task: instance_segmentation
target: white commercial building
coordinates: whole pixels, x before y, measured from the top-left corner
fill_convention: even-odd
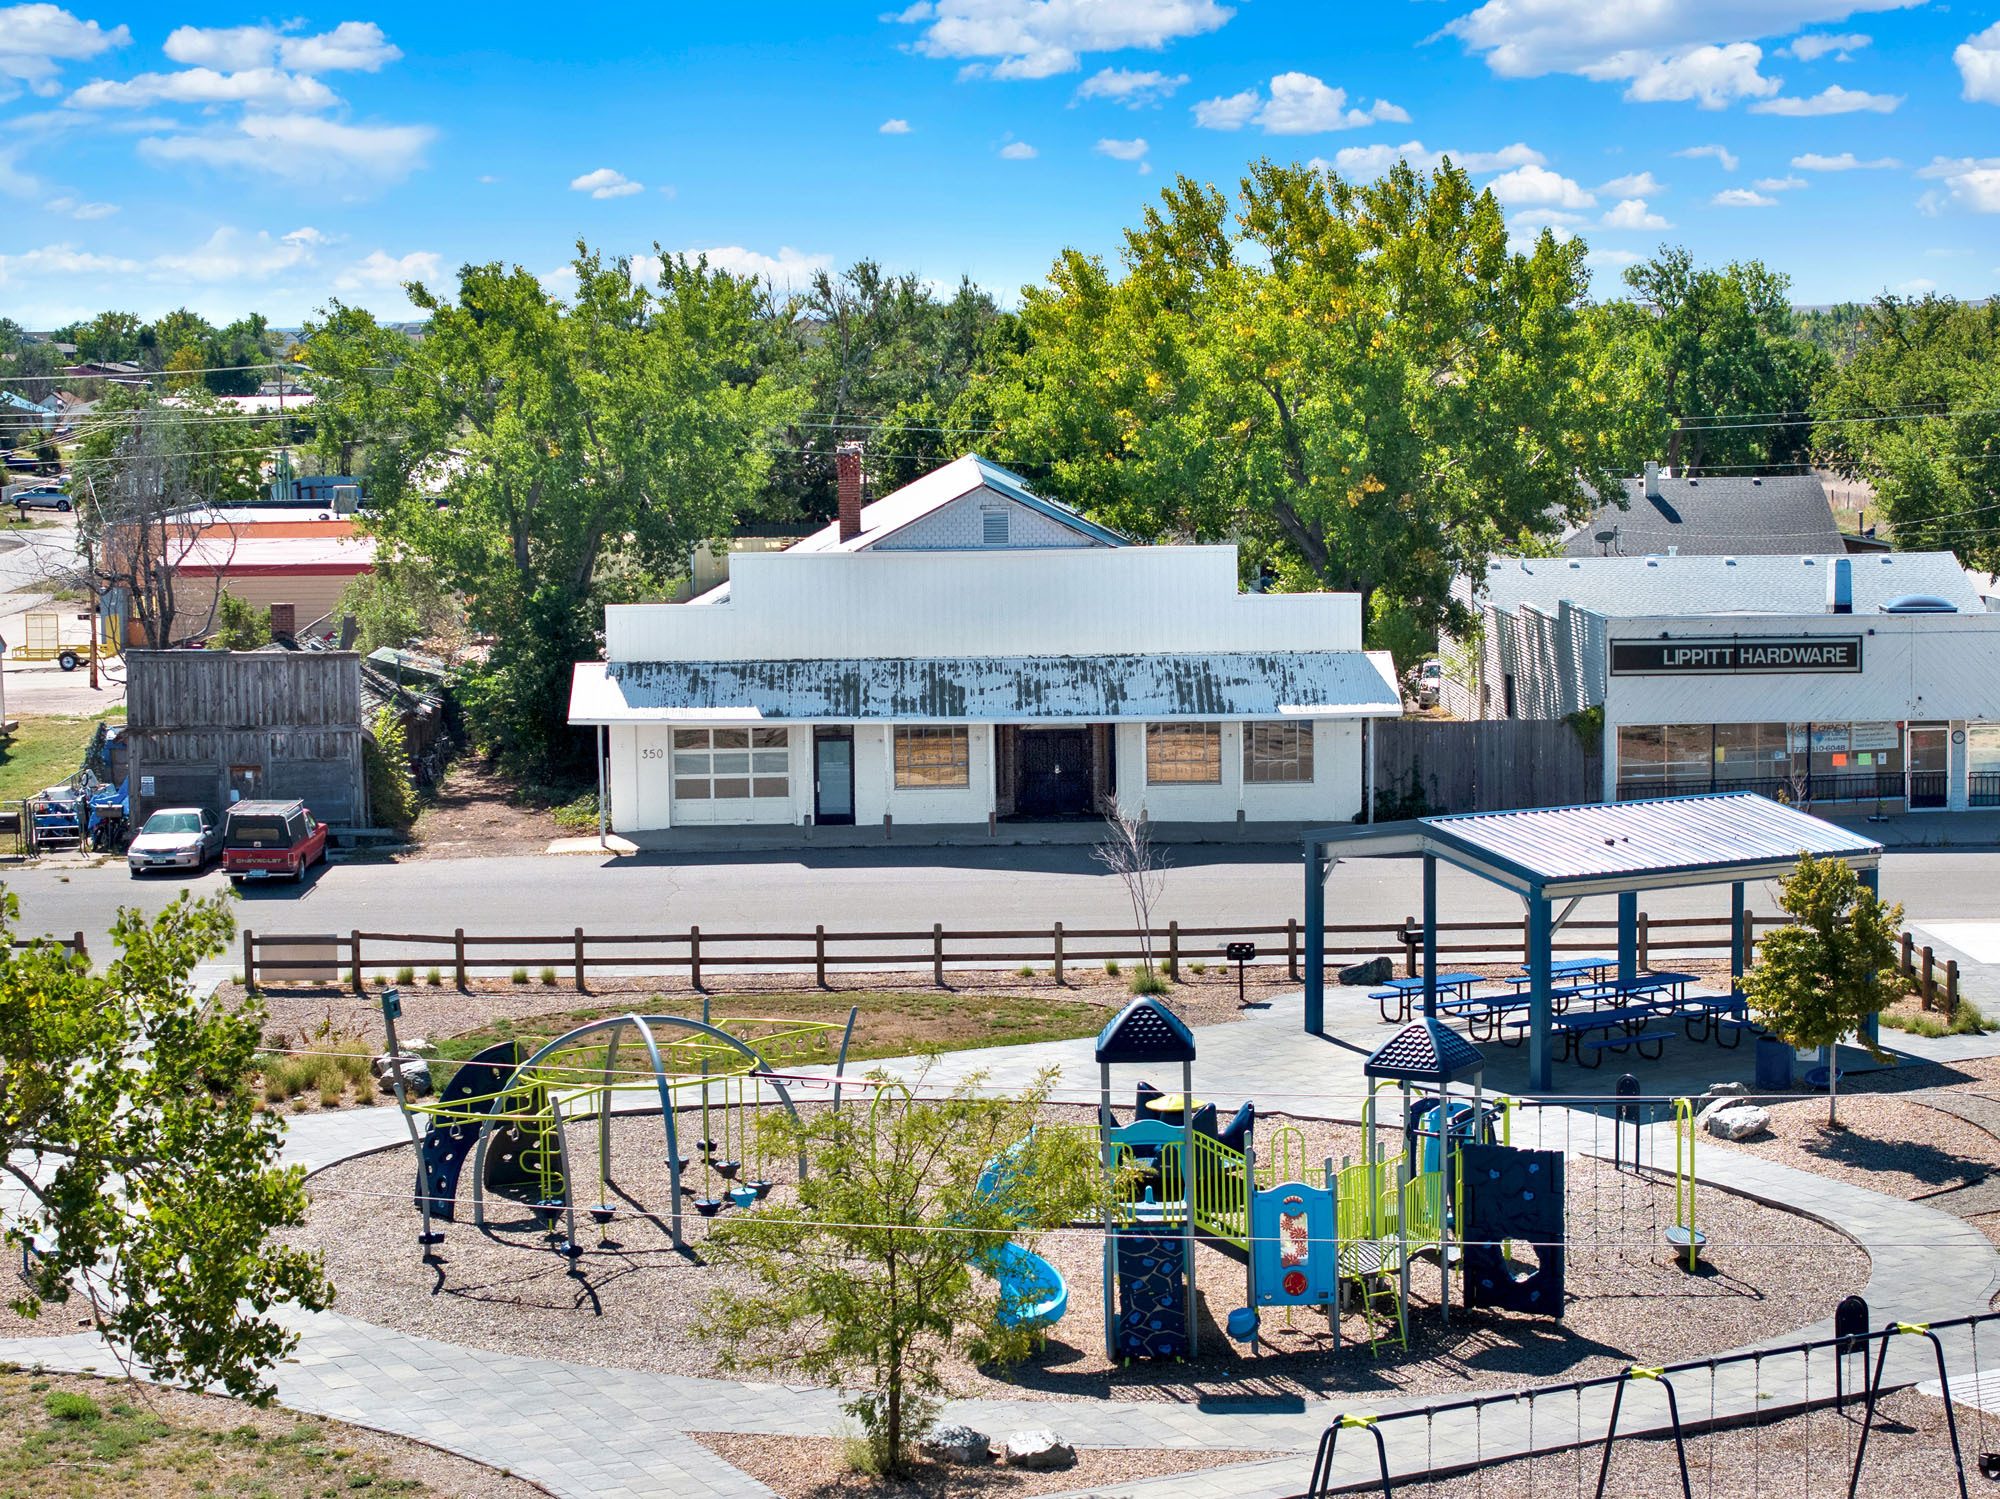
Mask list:
[[[1946,552],[1851,556],[1690,556],[1503,559],[1489,563],[1477,601],[1484,623],[1477,637],[1446,645],[1446,709],[1466,718],[1555,718],[1602,706],[1605,800],[1746,789],[1828,810],[1937,810],[2000,806],[2000,615],[1990,611],[1979,580]]]
[[[605,660],[576,666],[569,720],[605,734],[611,825],[622,834],[721,824],[958,824],[1100,816],[1113,806],[1168,822],[1322,822],[1354,817],[1364,806],[1364,721],[1402,711],[1389,658],[1363,651],[1359,599],[1355,595],[1242,593],[1234,546],[1133,546],[983,460],[968,456],[869,506],[860,505],[858,455],[842,454],[842,519],[787,551],[733,556],[729,583],[693,603],[608,607]]]

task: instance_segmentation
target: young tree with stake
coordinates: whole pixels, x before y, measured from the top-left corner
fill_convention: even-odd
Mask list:
[[[1797,869],[1781,882],[1780,905],[1798,921],[1773,931],[1759,942],[1756,962],[1742,983],[1754,1019],[1772,1034],[1798,1048],[1828,1048],[1829,1128],[1837,1128],[1837,1045],[1852,1032],[1878,1062],[1890,1059],[1869,1037],[1866,1023],[1907,989],[1896,963],[1896,942],[1903,916],[1902,905],[1885,905],[1844,861],[1801,854]]]

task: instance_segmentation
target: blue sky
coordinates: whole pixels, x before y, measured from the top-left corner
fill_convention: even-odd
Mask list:
[[[1320,161],[1369,177],[1397,154],[1452,152],[1501,194],[1522,233],[1544,223],[1585,236],[1604,293],[1621,266],[1671,240],[1712,261],[1754,256],[1790,273],[1800,302],[1930,289],[1983,298],[2000,276],[2000,4],[1899,4],[1889,0],[1387,0],[1365,5],[1259,0],[920,0],[897,12],[836,1],[550,9],[513,3],[274,15],[227,5],[187,8],[0,3],[0,313],[39,328],[115,305],[150,316],[185,304],[219,321],[253,309],[290,324],[332,296],[403,316],[402,279],[437,282],[466,260],[504,259],[553,277],[580,236],[613,253],[694,250],[785,282],[865,255],[946,283],[966,273],[1009,299],[1066,245],[1115,256],[1121,232],[1174,173],[1230,185],[1256,156]]]

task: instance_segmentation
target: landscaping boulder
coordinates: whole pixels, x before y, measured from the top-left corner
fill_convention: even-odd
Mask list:
[[[428,1062],[414,1055],[402,1054],[400,1058],[402,1079],[406,1090],[414,1096],[429,1095],[433,1090],[433,1083]],[[371,1071],[378,1080],[382,1092],[394,1093],[394,1071],[391,1054],[384,1054],[371,1059]]]
[[[1716,1111],[1706,1117],[1706,1128],[1711,1134],[1729,1141],[1739,1141],[1766,1131],[1769,1127],[1771,1116],[1767,1109],[1751,1105],[1739,1104]]]
[[[1739,1082],[1725,1082],[1711,1085],[1704,1096],[1705,1104],[1696,1117],[1697,1122],[1704,1125],[1717,1114],[1728,1109],[1743,1107],[1742,1099],[1749,1093],[1748,1086]]]
[[[918,1445],[922,1455],[935,1461],[960,1466],[978,1466],[987,1464],[991,1457],[990,1440],[985,1434],[963,1425],[948,1424],[934,1427],[921,1438]]]
[[[1076,1464],[1075,1449],[1047,1428],[1013,1433],[1007,1438],[1004,1451],[1004,1460],[1007,1466],[1032,1471],[1051,1471],[1068,1469]]]
[[[1338,982],[1344,986],[1372,986],[1387,983],[1394,975],[1394,963],[1388,956],[1380,956],[1362,963],[1341,969],[1338,973]]]

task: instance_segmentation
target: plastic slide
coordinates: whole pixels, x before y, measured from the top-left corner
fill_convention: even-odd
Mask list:
[[[982,1258],[980,1268],[998,1283],[1005,1299],[1001,1319],[1004,1325],[1053,1324],[1066,1313],[1069,1291],[1063,1275],[1045,1258],[1017,1244],[1007,1241]],[[1018,1146],[987,1164],[976,1187],[982,1199],[996,1193],[1005,1175],[1012,1172]]]

